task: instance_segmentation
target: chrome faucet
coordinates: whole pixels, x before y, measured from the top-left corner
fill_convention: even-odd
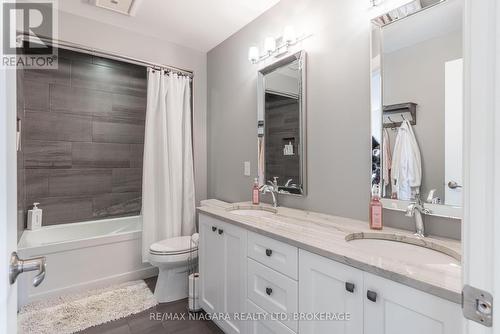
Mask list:
[[[272,178],[275,179],[272,181],[268,180],[268,184],[262,185],[260,188],[261,193],[263,194],[267,193],[271,193],[273,200],[273,207],[276,208],[279,206],[278,203],[278,196],[279,188],[277,180],[279,178],[277,177]]]
[[[423,203],[421,201],[419,197],[415,202],[410,203],[407,209],[406,214],[407,217],[415,217],[415,221],[416,231],[415,235],[421,238],[425,237],[425,228],[423,219],[422,214],[428,214],[432,213],[431,210],[425,208]]]

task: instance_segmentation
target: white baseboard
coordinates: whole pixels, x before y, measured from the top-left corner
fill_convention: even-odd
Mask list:
[[[23,302],[19,301],[19,307],[31,302],[73,293],[77,293],[103,287],[105,287],[110,285],[123,283],[128,281],[139,280],[153,277],[158,275],[158,267],[149,267],[130,272],[120,274],[82,283],[42,292],[43,293],[33,294],[28,296],[28,300]]]

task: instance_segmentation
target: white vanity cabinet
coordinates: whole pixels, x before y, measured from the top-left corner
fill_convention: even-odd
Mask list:
[[[200,242],[199,247],[199,269],[201,274],[200,287],[200,304],[207,313],[225,313],[230,314],[246,312],[247,262],[247,231],[231,224],[226,223],[208,216],[200,214],[199,219]],[[236,320],[232,318],[223,320],[216,320],[217,324],[227,333],[244,333],[246,324],[244,321]]]
[[[329,259],[300,249],[299,254],[299,310],[300,314],[341,313],[349,313],[351,319],[346,321],[334,320],[309,320],[299,321],[299,333],[327,333],[350,334],[363,334],[363,272],[354,268],[335,262]]]
[[[460,305],[386,279],[368,273],[364,273],[365,294],[364,299],[364,334],[398,334],[402,333],[409,334],[462,334],[462,313]],[[371,293],[372,301],[367,298],[367,293]]]
[[[215,320],[225,333],[272,334],[319,334],[328,333],[351,334],[461,334],[462,317],[460,305],[412,288],[298,248],[285,242],[261,235],[201,213],[199,219],[200,240],[199,249],[200,291],[200,304],[207,313],[245,314],[250,317],[253,313],[278,314],[293,314],[300,318],[272,318],[245,320]],[[323,319],[311,319],[312,314]],[[337,317],[333,321],[324,317]]]
[[[389,334],[458,334],[462,333],[461,324],[461,309],[460,305],[386,279],[362,271],[339,263],[324,257],[300,250],[299,255],[299,313],[316,313],[327,312],[332,313],[345,312],[350,313],[350,321],[299,321],[299,333],[308,333]]]

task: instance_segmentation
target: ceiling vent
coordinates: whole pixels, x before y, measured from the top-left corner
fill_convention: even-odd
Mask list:
[[[135,0],[95,0],[95,5],[98,7],[114,11],[122,14],[129,15],[133,15],[132,11],[133,11],[134,7],[136,7]]]

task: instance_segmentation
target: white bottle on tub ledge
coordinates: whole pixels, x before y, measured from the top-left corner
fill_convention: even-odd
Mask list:
[[[30,210],[28,210],[27,229],[30,230],[34,230],[38,229],[42,227],[42,210],[37,207],[40,203],[36,202],[34,203],[33,204],[33,208]]]

